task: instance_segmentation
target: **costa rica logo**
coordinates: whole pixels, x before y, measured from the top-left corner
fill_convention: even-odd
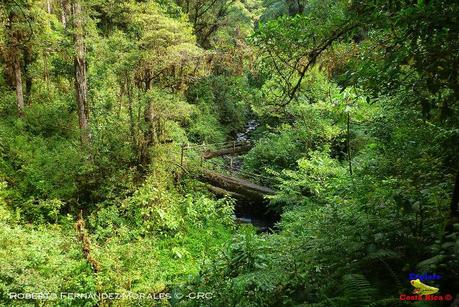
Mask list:
[[[420,279],[410,280],[411,285],[416,288],[413,291],[414,294],[423,295],[431,295],[436,293],[440,290],[439,289],[435,287],[429,286],[421,282]]]
[[[439,288],[428,285],[423,282],[428,281],[438,280],[442,278],[442,276],[438,274],[430,274],[426,273],[424,274],[420,274],[410,273],[409,276],[410,284],[414,287],[413,294],[400,294],[400,300],[403,301],[451,301],[454,297],[450,294],[439,294]]]

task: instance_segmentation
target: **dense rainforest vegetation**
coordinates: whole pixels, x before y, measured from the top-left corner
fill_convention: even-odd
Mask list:
[[[0,5],[0,302],[1,306],[403,306],[459,306],[459,2],[441,0],[1,0]],[[439,289],[444,301],[406,300],[401,297],[414,293],[409,274],[435,274],[436,278],[421,282]],[[270,217],[266,227],[242,222],[238,207]],[[247,193],[230,187],[241,182],[263,193]],[[227,185],[214,186],[223,178]]]

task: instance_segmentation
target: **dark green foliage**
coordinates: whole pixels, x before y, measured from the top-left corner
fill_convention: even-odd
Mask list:
[[[191,133],[190,138],[198,143],[203,141],[212,143],[222,141],[222,137],[215,135],[218,131],[222,130],[227,134],[234,136],[235,134],[243,129],[249,115],[248,107],[254,100],[255,91],[249,87],[247,80],[243,77],[225,76],[213,76],[201,80],[189,88],[187,92],[187,100],[191,103],[197,106],[200,111],[195,114],[190,128],[189,129]]]

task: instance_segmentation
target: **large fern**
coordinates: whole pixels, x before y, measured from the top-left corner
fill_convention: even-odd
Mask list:
[[[376,290],[362,274],[348,274],[343,276],[343,280],[342,284],[343,292],[342,290],[343,297],[348,298],[350,302],[354,302],[360,305],[365,305],[373,302],[377,292]]]
[[[389,250],[383,249],[381,249],[371,253],[361,260],[365,262],[372,264],[376,262],[381,262],[387,270],[398,287],[402,290],[403,286],[400,280],[397,275],[392,268],[388,263],[386,260],[396,259],[400,259],[400,255],[397,252]]]
[[[400,301],[398,297],[380,298],[378,295],[377,291],[370,283],[364,275],[360,274],[345,274],[342,279],[340,295],[330,298],[323,294],[324,299],[320,302],[309,306],[320,307],[330,307],[328,306],[339,307],[364,306],[370,307],[399,306],[404,304]]]

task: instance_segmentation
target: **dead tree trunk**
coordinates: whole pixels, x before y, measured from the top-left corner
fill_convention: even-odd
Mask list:
[[[91,249],[91,243],[88,231],[86,229],[85,222],[84,220],[82,211],[81,210],[77,220],[75,224],[75,228],[77,232],[79,241],[80,241],[82,245],[82,249],[84,257],[91,267],[94,273],[98,273],[100,270],[100,265],[98,261],[92,256]]]
[[[78,0],[74,0],[72,4],[73,20],[74,42],[75,56],[74,60],[75,72],[75,81],[76,99],[78,107],[78,112],[81,144],[85,146],[89,145],[90,139],[87,96],[87,77],[85,53],[84,36],[81,5]]]

